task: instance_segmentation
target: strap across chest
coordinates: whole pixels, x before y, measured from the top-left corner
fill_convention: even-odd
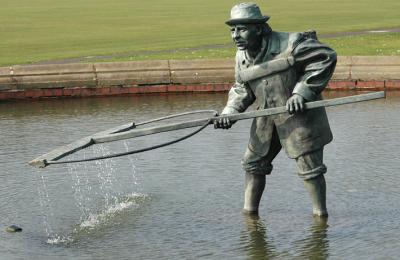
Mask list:
[[[290,56],[285,58],[280,58],[264,62],[245,69],[239,71],[239,75],[241,79],[243,82],[247,82],[252,80],[284,71],[288,69],[292,66],[294,65],[294,56]]]

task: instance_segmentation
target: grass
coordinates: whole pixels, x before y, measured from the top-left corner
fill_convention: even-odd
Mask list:
[[[375,33],[373,34],[341,37],[329,39],[321,39],[337,51],[339,55],[386,55],[391,56],[396,55],[400,55],[400,33]]]
[[[220,48],[211,48],[194,51],[165,52],[154,54],[144,54],[145,51],[172,50],[209,45],[230,44],[228,29],[224,23],[229,16],[229,10],[237,1],[221,0],[217,1],[207,0],[200,1],[182,0],[150,0],[146,1],[130,0],[82,0],[0,0],[0,65],[23,64],[47,60],[55,60],[79,57],[136,53],[133,55],[122,55],[121,60],[161,58],[169,59],[176,56],[182,58],[205,57],[209,58],[232,57],[234,51],[232,47]],[[277,31],[302,31],[312,28],[323,34],[329,33],[384,28],[400,28],[400,19],[398,15],[400,8],[400,1],[396,0],[377,1],[373,0],[288,0],[284,1],[271,0],[267,1],[255,1],[260,5],[263,12],[271,16],[270,24]],[[324,41],[338,48],[338,53],[344,55],[399,55],[396,48],[400,45],[399,34],[395,33],[330,39]]]
[[[381,33],[377,34],[361,35],[353,36],[349,36],[334,38],[319,39],[334,49],[340,56],[361,55],[367,55],[371,56],[378,55],[386,55],[391,56],[396,55],[400,55],[400,33]],[[103,58],[87,59],[87,61],[105,62],[110,61],[124,61],[147,60],[186,59],[205,59],[234,58],[236,49],[233,45],[223,45],[216,48],[211,47],[203,49],[179,49],[179,50],[150,53],[137,53],[122,55],[121,57],[109,58],[105,59]]]

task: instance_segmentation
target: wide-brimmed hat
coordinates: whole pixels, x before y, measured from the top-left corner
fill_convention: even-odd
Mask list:
[[[235,5],[231,10],[231,19],[225,22],[226,24],[231,26],[237,24],[250,24],[248,23],[255,24],[264,23],[271,17],[263,15],[262,15],[259,7],[254,3],[242,3]]]

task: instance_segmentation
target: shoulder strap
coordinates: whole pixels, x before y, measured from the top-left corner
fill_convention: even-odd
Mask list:
[[[270,75],[284,71],[288,69],[294,65],[295,61],[294,57],[292,55],[292,51],[295,46],[297,41],[302,37],[302,33],[284,33],[288,36],[281,38],[284,38],[284,46],[284,50],[281,50],[280,58],[273,59],[262,63],[258,64],[246,69],[242,69],[239,73],[239,75],[242,81],[247,82],[262,77]],[[274,32],[278,35],[280,32]]]
[[[290,57],[276,59],[255,65],[249,68],[241,70],[239,73],[242,81],[247,82],[262,77],[277,73],[285,70],[294,65],[294,60],[293,56],[288,56]]]

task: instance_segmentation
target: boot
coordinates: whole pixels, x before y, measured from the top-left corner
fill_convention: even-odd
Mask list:
[[[328,214],[326,206],[326,184],[325,179],[323,174],[320,174],[320,175],[314,178],[307,180],[304,181],[306,189],[307,189],[310,195],[312,200],[313,210],[313,214],[314,216],[323,217],[328,217]]]
[[[265,187],[266,177],[265,175],[258,175],[246,172],[245,177],[245,188],[244,205],[243,212],[247,214],[253,214],[257,215],[260,201]]]

